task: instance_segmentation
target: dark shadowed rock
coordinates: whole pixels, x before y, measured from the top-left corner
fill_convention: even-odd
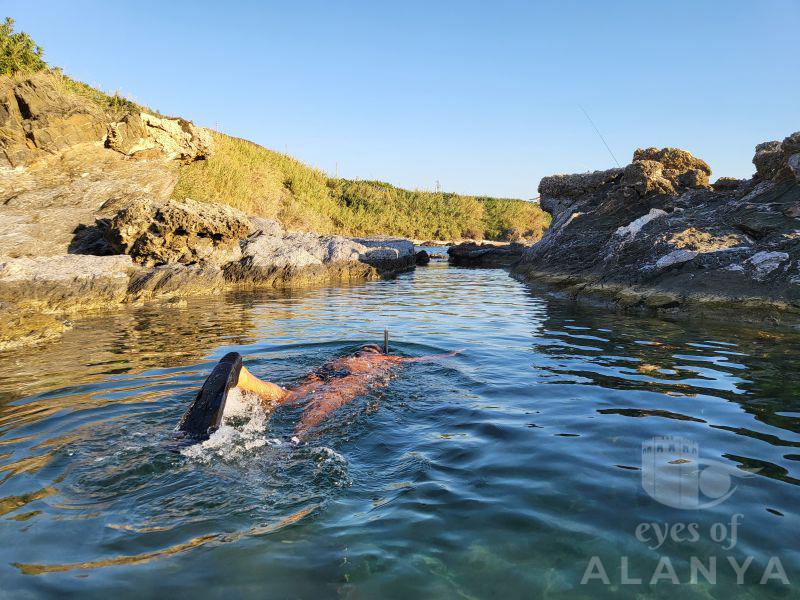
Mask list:
[[[737,189],[747,181],[745,180],[729,177],[720,177],[714,182],[712,186],[715,191],[732,191]]]
[[[498,245],[488,244],[479,244],[471,242],[453,246],[448,249],[449,263],[456,266],[491,268],[504,268],[513,266],[519,261],[526,246],[519,244]]]
[[[415,264],[418,266],[427,266],[430,262],[431,258],[428,252],[424,250],[421,250],[416,253],[415,258]]]

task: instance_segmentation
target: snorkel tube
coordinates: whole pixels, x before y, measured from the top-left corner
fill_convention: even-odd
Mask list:
[[[204,383],[194,400],[189,406],[182,417],[177,430],[197,442],[208,439],[213,432],[217,430],[221,422],[228,394],[231,389],[236,387],[242,367],[242,356],[236,352],[232,352],[225,355],[215,367]]]

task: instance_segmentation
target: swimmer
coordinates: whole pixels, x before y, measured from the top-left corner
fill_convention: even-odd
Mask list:
[[[279,405],[307,401],[295,434],[301,437],[311,428],[321,423],[330,413],[372,389],[386,387],[393,376],[393,367],[404,363],[425,361],[454,356],[457,352],[413,358],[403,357],[384,353],[377,344],[367,344],[351,355],[332,360],[308,375],[297,385],[290,389],[260,379],[243,367],[241,354],[233,352],[223,357],[206,380],[198,394],[181,419],[178,429],[186,435],[199,440],[207,439],[220,425],[228,392],[235,387],[256,394],[266,409],[270,410]]]

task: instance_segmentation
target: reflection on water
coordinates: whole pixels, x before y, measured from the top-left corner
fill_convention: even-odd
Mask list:
[[[199,597],[569,597],[791,598],[792,590],[774,580],[758,585],[771,556],[777,556],[793,584],[800,578],[798,493],[800,449],[800,335],[720,325],[627,317],[561,303],[529,290],[500,271],[466,270],[436,264],[392,281],[302,292],[238,294],[191,300],[185,305],[132,307],[82,319],[57,343],[22,353],[0,353],[0,589],[10,595],[79,594],[147,597],[177,595],[191,586]],[[264,420],[244,410],[214,444],[177,452],[172,437],[174,425],[215,361],[230,350],[238,350],[254,373],[288,386],[324,361],[379,337],[385,325],[391,329],[394,351],[414,356],[464,348],[463,355],[434,363],[408,363],[390,384],[339,410],[302,445],[289,441],[302,406],[283,407]],[[654,438],[682,438],[696,445],[701,459],[730,471],[735,490],[727,501],[701,510],[674,509],[643,488],[643,446]],[[648,583],[661,558],[668,556],[681,582],[689,581],[692,557],[719,560],[717,584]],[[692,543],[666,539],[655,549],[634,533],[642,523],[695,523],[701,534]],[[707,535],[710,527],[742,514],[736,544],[728,550]],[[600,557],[611,581],[579,584],[592,556]],[[740,587],[727,560],[754,557]],[[621,557],[641,584],[621,583]],[[705,478],[700,492],[719,493],[721,481]]]

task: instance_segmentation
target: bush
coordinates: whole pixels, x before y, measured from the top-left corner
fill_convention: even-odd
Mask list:
[[[42,58],[43,54],[42,48],[34,43],[28,34],[22,32],[14,33],[14,19],[6,17],[4,24],[0,25],[0,74],[5,75],[32,73],[46,69],[47,65]]]

